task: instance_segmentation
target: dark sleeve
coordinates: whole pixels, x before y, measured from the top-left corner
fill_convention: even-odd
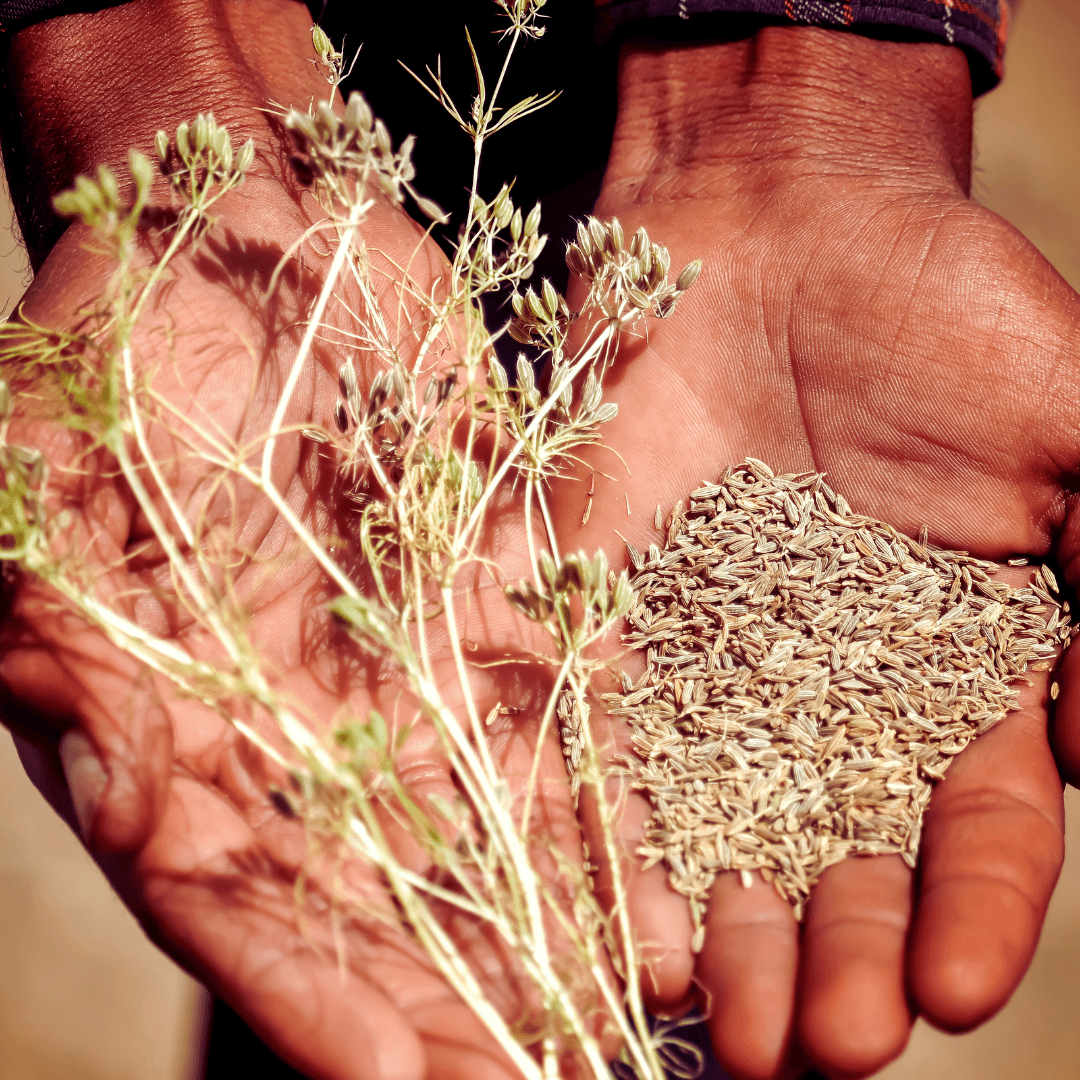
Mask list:
[[[711,36],[718,16],[739,16],[754,19],[763,24],[800,24],[847,30],[885,39],[937,41],[965,48],[971,65],[973,88],[978,94],[994,87],[1000,79],[1004,45],[1009,23],[1009,0],[805,0],[597,0],[597,35],[603,40],[616,32],[649,33],[649,23],[685,21],[685,35],[695,37],[695,23],[703,27],[699,36]]]

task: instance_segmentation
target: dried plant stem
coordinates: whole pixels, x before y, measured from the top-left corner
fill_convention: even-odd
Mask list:
[[[313,309],[308,319],[306,329],[282,390],[265,441],[262,459],[261,474],[264,487],[272,487],[272,465],[277,438],[280,432],[296,386],[308,360],[310,351],[328,302],[335,288],[343,266],[348,255],[359,224],[373,204],[373,200],[365,200],[350,208],[348,222],[341,234],[335,254],[321,287]]]

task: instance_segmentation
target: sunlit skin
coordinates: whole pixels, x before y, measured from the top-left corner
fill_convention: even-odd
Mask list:
[[[701,257],[707,267],[670,322],[625,347],[609,383],[621,414],[604,432],[619,457],[600,450],[592,516],[581,528],[588,481],[563,484],[553,494],[562,546],[620,553],[614,531],[647,544],[655,505],[665,507],[749,452],[786,471],[823,469],[856,509],[987,558],[1054,555],[1068,573],[1076,554],[1069,490],[1078,472],[1074,345],[1080,306],[1064,282],[1012,228],[969,201],[970,90],[964,55],[944,47],[888,44],[796,28],[764,31],[748,44],[627,52],[622,69],[619,125],[598,212],[670,246],[673,267]],[[301,827],[278,812],[267,791],[274,774],[221,719],[146,682],[132,662],[24,589],[0,665],[11,718],[47,741],[76,726],[90,738],[110,777],[87,841],[93,852],[121,852],[139,876],[131,901],[157,941],[228,999],[273,1047],[312,1076],[329,1080],[476,1080],[511,1075],[490,1039],[404,936],[357,922],[347,930],[348,964],[340,968],[325,910],[298,921],[292,882],[310,858]],[[1046,737],[1046,684],[1024,690],[1024,707],[962,755],[933,796],[917,885],[898,859],[853,860],[830,871],[813,894],[801,940],[788,906],[763,884],[720,878],[713,892],[703,953],[691,957],[689,910],[657,868],[634,878],[630,903],[636,927],[654,954],[648,972],[653,1006],[673,1009],[707,999],[716,1053],[737,1080],[783,1076],[805,1059],[838,1078],[868,1075],[903,1048],[915,1010],[955,1031],[980,1023],[1009,997],[1030,958],[1062,857],[1061,786]],[[285,183],[258,105],[325,92],[308,63],[306,11],[284,0],[248,1],[174,16],[193,47],[191,86],[165,86],[138,2],[101,14],[102,50],[124,41],[132,68],[152,72],[126,115],[69,143],[86,148],[70,164],[83,170],[151,141],[154,131],[209,106],[240,135],[256,134],[262,171],[225,207],[212,259],[183,261],[162,302],[181,325],[207,327],[177,352],[175,397],[192,392],[232,432],[267,418],[247,408],[254,349],[271,388],[294,350],[303,282],[267,311],[244,300],[309,218],[300,194]],[[401,687],[357,679],[330,650],[310,647],[311,617],[326,589],[303,562],[260,586],[256,630],[269,664],[316,715],[376,700],[391,714]],[[28,295],[28,315],[58,325],[100,290],[104,270],[74,231],[63,237]],[[103,566],[145,532],[124,489],[100,476],[67,491]],[[553,740],[543,761],[546,826],[571,856],[580,848],[561,759]],[[453,790],[436,745],[422,730],[405,747],[407,780],[418,793]],[[281,489],[316,515],[322,493],[296,441],[275,468]],[[327,414],[336,392],[332,358],[324,356],[298,394],[295,420]],[[415,248],[417,228],[384,209],[365,227],[368,244],[396,253]],[[473,625],[481,646],[535,648],[527,628],[508,618]],[[526,718],[499,741],[511,776],[521,777],[533,730]],[[1056,724],[1065,762],[1080,772],[1080,740],[1067,725],[1073,693],[1066,677]],[[274,519],[253,510],[243,533],[253,550],[280,552]],[[493,538],[491,553],[519,567],[523,539],[508,528]],[[492,966],[492,993],[506,993],[499,958],[471,933],[477,963]],[[352,866],[348,885],[375,904],[383,895],[372,875]],[[22,44],[64,52],[63,19]],[[622,822],[629,851],[648,808],[631,798]],[[73,73],[48,88],[61,109],[84,91]],[[328,888],[334,867],[314,861],[315,884]],[[45,71],[25,93],[30,104],[45,98]],[[63,441],[39,429],[29,434],[63,455]],[[197,502],[200,476],[177,481]],[[116,120],[115,146],[102,134]]]
[[[772,29],[744,43],[675,49],[628,47],[621,58],[619,126],[596,214],[619,217],[628,236],[641,225],[670,247],[674,268],[701,257],[706,268],[673,317],[627,348],[608,383],[621,411],[606,433],[609,449],[589,456],[614,482],[597,475],[588,525],[580,527],[589,478],[559,490],[563,544],[621,552],[615,529],[640,548],[657,540],[652,515],[750,453],[783,472],[823,471],[854,507],[915,535],[927,525],[932,542],[1002,562],[1016,554],[1056,559],[1071,579],[1077,551],[1072,489],[1077,472],[1077,297],[1031,245],[1004,221],[970,201],[970,85],[964,56],[945,47],[875,43],[822,31]],[[723,876],[713,890],[704,949],[694,964],[686,903],[673,896],[661,866],[637,877],[634,913],[653,934],[656,1002],[671,1007],[691,996],[711,1002],[710,1026],[718,1058],[737,1080],[785,1076],[785,1061],[808,1060],[831,1077],[857,1077],[874,1072],[903,1049],[916,1012],[946,1030],[963,1031],[987,1019],[1006,1001],[1029,963],[1062,856],[1062,789],[1047,739],[1046,681],[1035,675],[1020,709],[961,755],[932,797],[917,877],[896,858],[853,859],[828,871],[814,891],[801,934],[786,904],[760,881],[747,890]],[[1076,776],[1079,743],[1070,725],[1072,659],[1066,658],[1056,740]],[[640,823],[648,808],[639,804],[629,814]]]

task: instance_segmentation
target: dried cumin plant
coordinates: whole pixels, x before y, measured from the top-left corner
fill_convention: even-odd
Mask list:
[[[616,901],[609,916],[594,899],[588,872],[549,850],[559,869],[557,888],[536,870],[533,857],[549,840],[532,832],[541,749],[557,723],[556,704],[565,690],[583,707],[593,645],[623,619],[632,598],[626,574],[612,575],[602,555],[559,554],[545,497],[549,483],[616,412],[603,398],[603,380],[621,333],[652,317],[665,318],[698,273],[694,264],[669,282],[667,252],[641,232],[627,240],[617,223],[583,222],[567,261],[590,287],[582,309],[573,313],[549,283],[515,294],[509,327],[489,331],[480,315],[482,295],[527,279],[542,245],[539,207],[523,215],[504,185],[490,201],[479,193],[480,157],[486,138],[545,102],[531,97],[504,110],[496,103],[506,67],[521,39],[540,36],[539,0],[499,0],[505,61],[493,85],[477,70],[477,94],[470,108],[458,109],[435,73],[425,85],[472,140],[476,163],[458,243],[437,282],[417,280],[401,265],[379,281],[362,239],[365,219],[379,198],[398,205],[409,195],[429,218],[444,215],[415,190],[410,141],[397,148],[359,93],[339,113],[332,106],[345,63],[320,29],[313,32],[314,49],[331,89],[327,101],[277,113],[306,166],[325,217],[283,257],[269,289],[302,257],[319,278],[268,424],[241,442],[196,409],[183,412],[158,386],[138,352],[136,328],[172,271],[173,259],[213,233],[210,208],[243,181],[255,153],[250,142],[235,150],[227,131],[206,115],[157,138],[158,167],[173,182],[173,218],[148,269],[139,260],[163,215],[146,215],[154,166],[138,152],[129,157],[135,202],[122,204],[116,179],[106,168],[57,199],[57,210],[82,220],[117,267],[108,289],[76,328],[63,332],[17,319],[0,329],[0,361],[23,401],[84,439],[87,456],[49,468],[39,452],[9,442],[11,395],[2,388],[0,553],[176,690],[239,728],[282,776],[293,810],[379,873],[392,902],[381,915],[416,940],[448,983],[467,1001],[524,1076],[610,1075],[599,1037],[604,1023],[622,1044],[621,1060],[640,1076],[661,1080],[664,1036],[650,1031],[638,981],[639,960],[618,869],[612,807],[600,815]],[[262,504],[288,535],[280,555],[315,566],[330,600],[314,624],[328,641],[344,627],[358,654],[397,671],[417,703],[417,722],[434,728],[459,791],[456,803],[415,801],[395,770],[401,738],[374,709],[318,717],[282,688],[253,628],[251,586],[233,570],[257,561],[240,532],[193,519],[173,480],[179,466],[201,470],[207,489]],[[515,792],[498,766],[474,689],[454,592],[482,575],[500,579],[483,552],[490,511],[520,492],[531,578],[505,591],[506,600],[548,632],[553,645],[540,659],[550,684],[528,785]],[[93,467],[112,471],[144,519],[165,566],[146,589],[157,607],[181,612],[202,634],[198,651],[138,621],[138,595],[110,595],[54,495],[53,480]],[[446,914],[484,924],[532,988],[540,1019],[524,1024],[500,1014],[446,923]],[[340,503],[333,514],[311,514],[278,490],[274,460],[301,441],[336,472]],[[286,422],[317,345],[339,355],[340,397],[331,416],[311,416],[301,427]],[[493,340],[505,332],[538,348],[547,371],[541,380],[523,357],[512,380],[494,357]],[[585,726],[576,756],[578,782],[598,790],[605,776]],[[435,870],[419,874],[387,838],[387,820],[408,832]],[[433,642],[447,642],[436,671]],[[575,321],[579,348],[567,345]]]
[[[666,543],[643,554],[631,550],[635,596],[625,641],[646,654],[646,669],[636,683],[607,698],[609,711],[628,720],[640,758],[637,779],[654,810],[641,853],[649,864],[665,861],[674,887],[691,899],[700,949],[707,891],[721,870],[760,871],[801,915],[810,889],[827,867],[850,855],[896,853],[914,867],[923,817],[933,787],[955,755],[1017,705],[1016,685],[1027,669],[1046,670],[1073,632],[1051,571],[1041,566],[1028,587],[1015,589],[991,578],[995,565],[913,540],[882,523],[853,513],[820,475],[776,475],[760,461],[750,459],[690,494],[689,509],[677,505],[666,524]]]

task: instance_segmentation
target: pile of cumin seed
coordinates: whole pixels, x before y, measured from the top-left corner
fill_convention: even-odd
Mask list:
[[[1012,588],[989,577],[995,564],[914,541],[881,522],[855,514],[818,474],[776,476],[764,463],[751,458],[691,494],[689,510],[678,505],[667,523],[666,546],[641,555],[632,549],[634,600],[625,641],[646,653],[646,671],[606,700],[609,714],[626,717],[639,756],[636,783],[654,806],[641,853],[648,866],[664,860],[673,886],[691,899],[699,950],[708,889],[722,870],[761,871],[801,918],[810,889],[826,868],[849,855],[895,853],[915,865],[923,816],[933,788],[956,754],[1018,704],[1015,684],[1028,669],[1047,670],[1074,633],[1051,570],[1040,566],[1027,588]]]

